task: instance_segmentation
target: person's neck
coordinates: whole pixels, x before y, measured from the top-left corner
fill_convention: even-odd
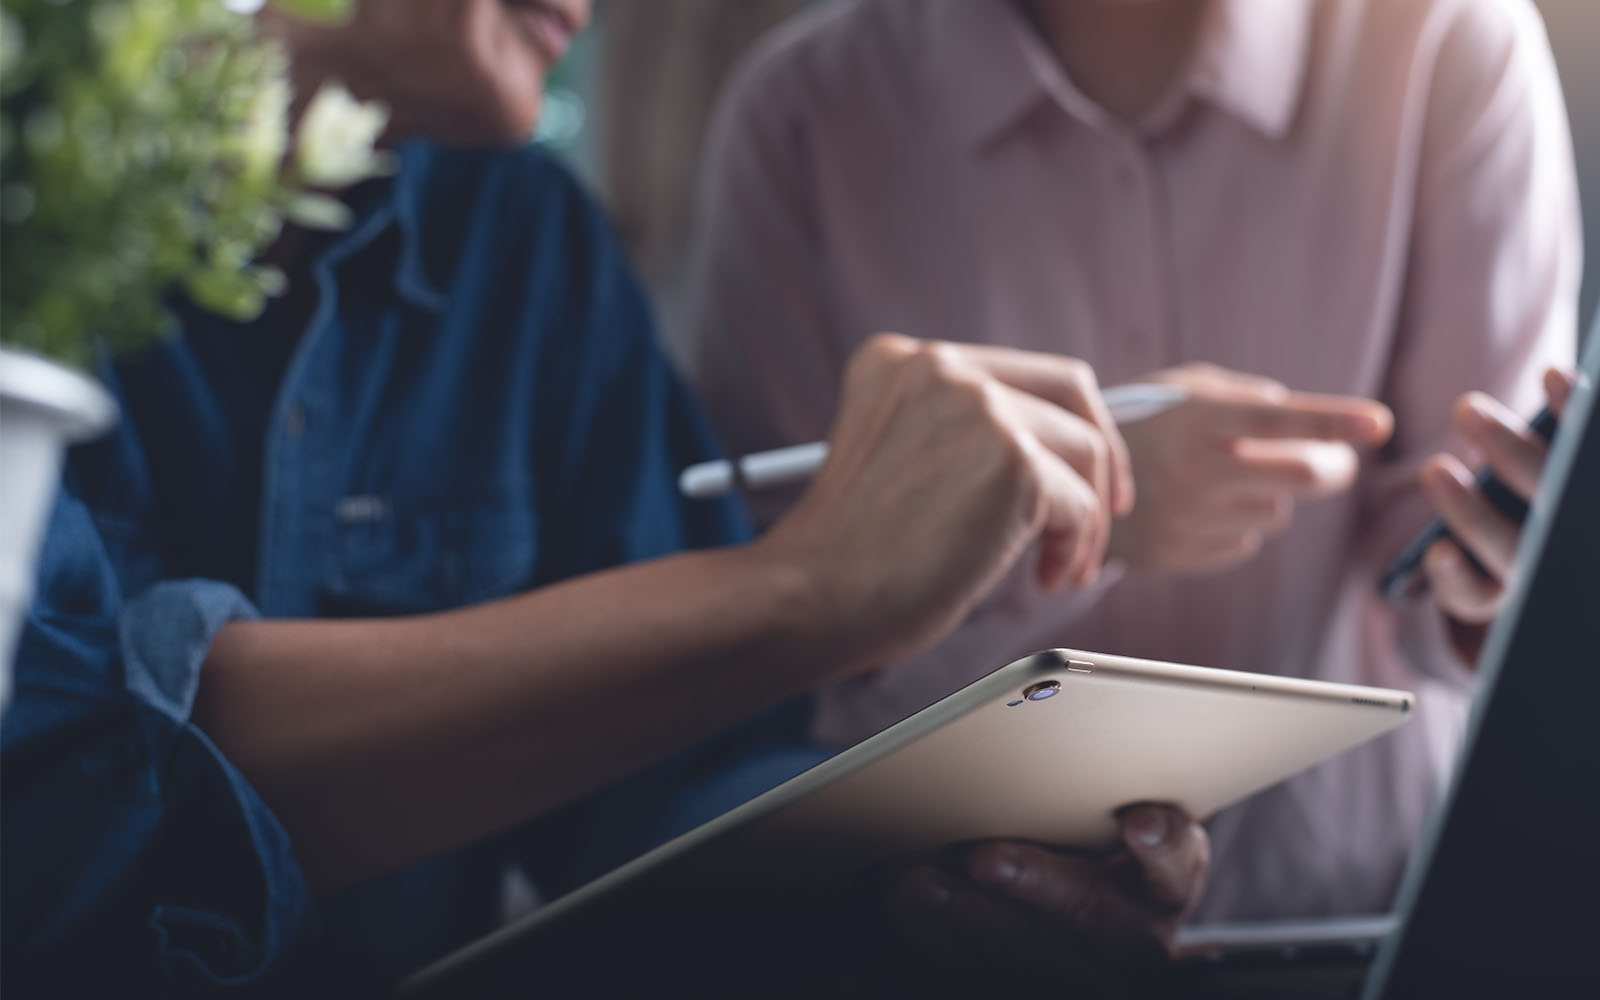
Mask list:
[[[1154,111],[1189,65],[1209,0],[1020,0],[1068,76],[1086,96],[1121,121],[1136,123]]]

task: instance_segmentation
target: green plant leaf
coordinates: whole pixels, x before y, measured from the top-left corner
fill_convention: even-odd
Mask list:
[[[119,355],[177,331],[164,303],[176,291],[186,291],[198,304],[240,319],[258,313],[266,295],[282,293],[284,277],[258,262],[288,216],[325,229],[349,224],[350,210],[335,198],[297,190],[302,181],[283,168],[287,55],[279,44],[260,34],[244,0],[0,0],[0,275],[0,340],[79,364],[103,351]],[[295,14],[323,18],[347,16],[353,8],[347,0],[273,0]]]
[[[322,21],[342,21],[348,19],[354,9],[354,0],[271,0],[272,4],[278,8],[306,19]],[[386,0],[375,0],[375,2],[386,2]]]

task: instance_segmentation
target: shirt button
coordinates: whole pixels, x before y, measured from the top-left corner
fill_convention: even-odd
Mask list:
[[[305,424],[305,417],[303,408],[297,403],[291,405],[286,412],[284,420],[284,433],[291,438],[299,438],[303,432]]]

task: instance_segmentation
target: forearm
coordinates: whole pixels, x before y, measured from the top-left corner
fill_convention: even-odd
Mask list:
[[[749,714],[851,668],[839,630],[829,630],[821,600],[802,574],[747,548],[684,555],[599,574],[477,607],[401,620],[235,622],[218,635],[202,674],[194,718],[252,781],[285,824],[313,886],[324,889],[382,873],[491,833],[580,796],[667,755]]]
[[[1091,552],[1082,539],[1102,537],[1092,491],[1077,466],[1097,442],[1082,410],[1062,410],[1005,382],[994,358],[949,344],[929,346],[888,334],[871,340],[851,364],[828,458],[800,503],[760,541],[744,549],[694,553],[601,573],[477,608],[400,620],[233,624],[216,635],[200,677],[193,714],[278,813],[314,886],[324,888],[380,873],[482,836],[586,793],[792,694],[921,651],[948,635],[1032,543],[1050,546],[1063,573]],[[1046,365],[1048,396],[1086,400],[1093,389],[1082,366]]]

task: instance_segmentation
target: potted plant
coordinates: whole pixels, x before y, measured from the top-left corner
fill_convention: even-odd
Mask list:
[[[340,187],[387,167],[372,147],[387,119],[381,108],[359,104],[339,87],[324,88],[310,100],[294,136],[289,135],[290,88],[285,53],[257,31],[250,0],[0,0],[0,706],[4,706],[17,635],[31,599],[35,560],[66,446],[109,429],[117,414],[110,396],[85,372],[89,365],[176,332],[163,302],[174,293],[235,318],[250,319],[285,283],[282,274],[256,261],[286,221],[327,228],[345,223],[344,204],[313,189]],[[343,0],[280,0],[280,5],[304,16],[341,16]]]

